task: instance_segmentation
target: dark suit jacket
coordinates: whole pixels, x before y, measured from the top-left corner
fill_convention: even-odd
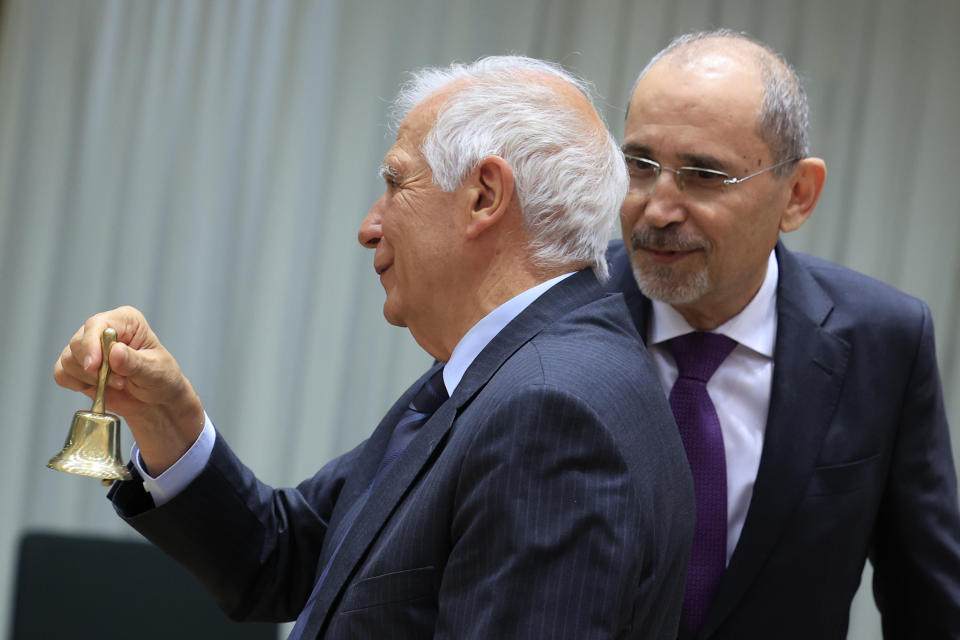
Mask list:
[[[670,410],[620,296],[606,295],[588,270],[557,284],[514,319],[478,356],[451,397],[424,426],[366,502],[320,589],[305,637],[352,638],[672,638],[676,634],[693,522],[692,483]],[[191,569],[233,618],[291,620],[301,611],[319,572],[331,555],[332,532],[370,483],[396,421],[429,372],[399,399],[367,442],[329,464],[295,489],[275,490],[258,482],[218,435],[211,460],[200,476],[171,502],[155,509],[137,481],[119,484],[112,497],[119,513],[144,535]]]
[[[759,470],[744,528],[698,638],[821,640],[846,637],[850,607],[868,555],[874,566],[874,589],[886,638],[960,638],[960,522],[955,474],[934,348],[932,320],[927,305],[886,285],[842,267],[804,255],[791,253],[780,244],[776,250],[779,267],[776,340],[771,401]],[[608,288],[623,292],[640,335],[645,338],[651,303],[637,289],[623,243],[616,241],[607,253],[613,272]]]

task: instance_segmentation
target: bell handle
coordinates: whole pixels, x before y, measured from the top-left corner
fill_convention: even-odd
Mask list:
[[[101,338],[102,356],[102,360],[98,374],[98,383],[93,405],[91,411],[92,413],[101,414],[105,414],[105,406],[104,397],[107,384],[110,373],[109,360],[109,354],[112,347],[117,341],[117,331],[109,327],[103,330]]]

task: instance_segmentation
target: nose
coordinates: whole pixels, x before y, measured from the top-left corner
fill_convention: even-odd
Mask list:
[[[382,236],[380,206],[382,200],[381,196],[373,205],[368,212],[361,225],[358,231],[358,240],[360,244],[367,248],[375,248]]]
[[[650,226],[656,228],[663,228],[673,224],[683,223],[687,216],[685,196],[678,183],[679,175],[674,171],[665,167],[655,182],[650,192],[645,194],[639,194],[635,199],[635,206],[639,206],[645,222]]]

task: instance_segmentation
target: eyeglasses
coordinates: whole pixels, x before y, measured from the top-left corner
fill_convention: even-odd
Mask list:
[[[662,171],[666,170],[675,174],[675,181],[678,189],[702,192],[716,191],[728,185],[740,184],[754,177],[773,170],[781,166],[798,161],[799,157],[790,158],[740,178],[733,177],[722,171],[700,167],[686,166],[675,169],[661,164],[648,158],[634,156],[624,153],[624,158],[628,167],[632,189],[643,192],[648,195],[653,191]]]

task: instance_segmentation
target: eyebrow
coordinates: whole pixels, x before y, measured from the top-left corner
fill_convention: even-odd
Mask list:
[[[652,154],[650,149],[643,145],[632,143],[622,145],[621,149],[622,153],[633,156],[638,156],[650,158]]]
[[[385,162],[379,167],[377,174],[383,180],[391,179],[395,181],[399,180],[400,176],[399,171],[393,166]]]
[[[702,168],[719,170],[727,168],[724,163],[712,156],[699,154],[693,154],[682,154],[679,156],[683,162],[685,166],[694,166]]]
[[[709,169],[725,169],[727,164],[712,156],[696,153],[683,153],[678,156],[683,166],[691,166]],[[628,143],[621,147],[622,152],[627,155],[643,157],[660,162],[650,148],[642,144]]]

